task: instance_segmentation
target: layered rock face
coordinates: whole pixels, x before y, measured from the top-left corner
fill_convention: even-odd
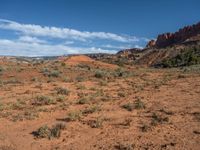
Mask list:
[[[177,32],[173,33],[167,33],[159,35],[158,36],[156,41],[153,40],[151,41],[147,44],[147,48],[155,47],[156,48],[162,48],[173,45],[173,44],[177,44],[181,43],[194,36],[198,36],[196,35],[200,34],[200,22],[196,24],[191,26],[187,26],[181,29]]]

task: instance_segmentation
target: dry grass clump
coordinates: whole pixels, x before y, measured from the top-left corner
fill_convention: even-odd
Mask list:
[[[47,96],[39,95],[41,96],[37,96],[33,102],[32,105],[40,105],[38,106],[46,105],[55,104],[55,101],[51,98]]]
[[[66,128],[65,124],[61,123],[57,123],[56,125],[52,126],[52,128],[50,128],[46,125],[43,126],[38,129],[37,131],[33,132],[33,135],[37,138],[46,138],[50,139],[55,138],[59,138],[61,135],[61,131],[65,129]]]
[[[68,89],[61,87],[56,87],[55,89],[57,92],[57,94],[64,95],[69,95],[70,91]]]

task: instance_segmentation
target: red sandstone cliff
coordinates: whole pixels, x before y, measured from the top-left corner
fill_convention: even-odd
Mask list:
[[[159,35],[158,36],[156,41],[152,40],[148,43],[146,47],[149,48],[153,47],[158,48],[162,48],[176,44],[179,44],[185,41],[190,38],[198,35],[199,33],[200,35],[200,22],[191,26],[187,26],[174,33],[167,33]]]

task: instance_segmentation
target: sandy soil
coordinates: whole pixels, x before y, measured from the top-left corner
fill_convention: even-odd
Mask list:
[[[126,66],[122,68],[118,66],[95,61],[83,56],[76,57],[67,60],[51,61],[47,61],[39,63],[23,63],[11,62],[6,59],[0,62],[0,150],[93,150],[97,149],[110,150],[130,150],[134,149],[139,150],[169,150],[173,149],[180,150],[200,150],[200,73],[189,71],[183,71],[179,69],[157,69],[138,67],[132,67]],[[48,128],[52,128],[57,124],[61,124],[66,127],[60,131],[60,136],[49,135],[46,137],[42,138],[42,133],[38,133],[38,129],[47,125]]]

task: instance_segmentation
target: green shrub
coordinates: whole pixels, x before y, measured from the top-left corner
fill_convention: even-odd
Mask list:
[[[28,120],[33,120],[39,117],[38,113],[32,110],[28,110],[24,112],[24,118]]]
[[[12,109],[19,110],[25,108],[26,103],[22,101],[18,100],[17,101],[17,102],[12,104],[11,108],[12,106]]]
[[[79,82],[80,82],[84,81],[84,77],[78,76],[77,78],[76,76],[76,81]]]
[[[105,77],[105,72],[103,71],[97,70],[99,71],[96,71],[94,76],[97,78],[101,78]]]
[[[182,52],[176,56],[172,58],[169,58],[164,60],[159,64],[157,64],[157,66],[166,67],[175,67],[188,66],[198,64],[200,64],[200,47],[189,47],[191,48],[187,48],[183,50],[182,51]]]
[[[51,128],[50,128],[46,125],[43,126],[38,129],[37,131],[33,132],[34,136],[36,136],[38,138],[46,138],[50,139],[55,138],[59,138],[61,134],[61,130],[64,130],[65,128],[65,124],[59,123],[55,125]]]
[[[138,98],[135,102],[135,109],[145,109],[145,104]]]
[[[117,68],[114,73],[114,76],[117,77],[124,77],[126,73],[126,71],[125,70],[121,68]]]
[[[123,78],[135,76],[136,74],[135,73],[130,71],[123,68],[117,68],[113,73],[115,77],[123,77]]]
[[[155,125],[154,126],[160,123],[162,124],[162,123],[170,121],[169,120],[169,118],[167,117],[162,117],[158,115],[155,113],[153,113],[152,118],[151,125]]]
[[[77,85],[77,90],[83,90],[87,88],[83,85]]]
[[[4,82],[1,80],[0,81],[0,87],[3,87],[4,86]]]
[[[0,111],[3,111],[5,108],[4,104],[0,103]]]
[[[0,66],[0,75],[4,70],[4,68]]]
[[[33,134],[38,138],[49,138],[51,133],[50,134],[50,130],[48,126],[46,125],[45,125],[41,127]]]
[[[128,103],[124,105],[122,105],[122,108],[127,109],[125,110],[132,111],[134,109],[145,109],[145,105],[139,98],[133,103]]]
[[[39,80],[38,79],[37,77],[36,77],[34,77],[30,80],[34,82]]]
[[[65,120],[68,121],[75,121],[80,119],[82,114],[80,111],[75,111],[77,112],[70,112]]]
[[[50,72],[49,69],[45,68],[44,67],[41,71],[41,72],[44,76],[48,76],[49,72]]]
[[[135,145],[134,144],[124,143],[119,143],[113,147],[117,150],[134,150],[135,149]]]
[[[86,98],[80,98],[77,103],[78,104],[85,104],[89,102],[90,101]]]
[[[65,95],[69,95],[69,93],[70,93],[68,89],[60,87],[56,87],[55,89],[57,92],[57,94]]]
[[[121,107],[127,110],[130,111],[132,111],[134,109],[134,105],[132,103],[128,103],[124,105]]]
[[[51,130],[50,134],[51,132],[50,137],[51,138],[52,137],[59,138],[61,134],[61,130],[64,130],[66,128],[65,124],[59,123],[55,125],[51,128],[50,132]]]
[[[65,67],[66,65],[63,61],[61,64],[62,67]]]
[[[99,82],[99,85],[102,86],[107,86],[108,84],[109,83],[105,80],[103,80]]]
[[[123,66],[128,63],[128,60],[125,58],[118,58],[115,63],[119,66],[121,67],[125,67]]]
[[[86,108],[86,109],[81,112],[86,115],[89,114],[96,112],[101,110],[100,106],[96,105],[95,105],[93,106],[92,106],[88,108]]]
[[[92,120],[88,121],[88,125],[92,128],[99,128],[103,126],[104,118],[100,117],[99,117],[94,120]]]
[[[118,95],[120,97],[125,97],[126,96],[124,92],[119,92]]]
[[[149,130],[149,126],[145,124],[141,127],[141,131],[143,132],[147,132]]]
[[[13,79],[8,80],[3,83],[6,84],[21,84],[23,82],[17,79],[13,78]]]
[[[56,98],[57,103],[58,102],[64,102],[65,98],[64,96],[60,95]]]
[[[32,104],[35,105],[46,105],[55,104],[55,101],[51,98],[50,97],[41,95],[42,96],[37,96]]]
[[[60,72],[56,70],[52,70],[52,71],[46,68],[43,68],[41,72],[41,74],[42,72],[44,76],[53,77],[59,77],[60,76]]]
[[[78,64],[77,67],[89,70],[91,70],[90,66],[86,64]]]
[[[59,77],[60,73],[59,71],[55,70],[53,71],[51,71],[48,76],[51,77]]]
[[[67,77],[63,77],[62,81],[63,79],[63,82],[72,82],[72,80],[71,79]]]

